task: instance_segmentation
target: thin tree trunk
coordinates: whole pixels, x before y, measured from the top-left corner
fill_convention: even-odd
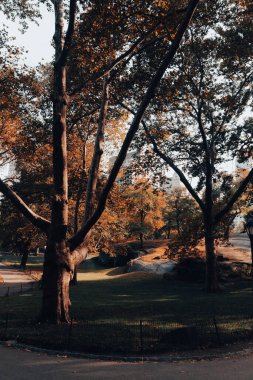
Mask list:
[[[171,230],[171,226],[169,224],[167,230],[166,236],[167,234],[166,238],[169,239],[170,239]]]
[[[213,207],[213,167],[212,162],[210,156],[210,152],[209,148],[206,148],[206,186],[205,201],[206,208],[204,212],[203,211],[204,217],[205,239],[206,259],[206,290],[209,292],[217,292],[219,289],[217,273],[216,255],[215,248],[215,226]]]
[[[229,242],[230,234],[230,226],[224,226],[224,233],[223,238],[225,242]]]
[[[140,247],[142,250],[144,246],[143,233],[141,233],[139,234],[140,240]]]
[[[77,194],[75,209],[74,216],[74,234],[76,234],[78,230],[79,210],[82,196],[83,196],[84,191],[87,178],[86,171],[85,162],[86,164],[86,159],[85,154],[86,156],[86,150],[85,146],[86,142],[85,141],[83,148],[82,171],[80,180],[79,187]],[[77,280],[77,272],[78,266],[76,265],[74,269],[74,273],[70,283],[72,285],[77,285],[78,281]]]
[[[251,252],[251,275],[253,278],[253,236],[251,235],[249,235],[250,242]]]
[[[28,261],[29,249],[29,245],[27,244],[23,244],[22,250],[23,250],[22,258],[21,259],[20,268],[25,269],[26,269],[27,261]]]
[[[86,200],[85,208],[84,223],[90,218],[94,211],[95,206],[96,194],[98,180],[99,174],[99,170],[101,159],[103,152],[104,138],[107,112],[109,101],[109,85],[108,76],[105,76],[103,84],[103,90],[100,111],[97,130],[96,138],[92,160],[89,172],[87,187]]]
[[[215,243],[214,227],[210,221],[209,219],[205,224],[205,238],[206,260],[206,290],[209,292],[217,292],[219,289],[217,274],[217,264],[216,262]]]

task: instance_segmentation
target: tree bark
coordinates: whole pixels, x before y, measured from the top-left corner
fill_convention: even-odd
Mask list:
[[[70,309],[69,286],[70,280],[74,269],[71,260],[71,255],[66,246],[65,241],[60,241],[56,244],[53,238],[48,241],[45,257],[43,276],[43,292],[42,307],[40,317],[40,322],[59,323],[64,322],[69,323],[70,319],[70,315],[69,313]]]
[[[251,252],[251,275],[253,278],[253,236],[251,235],[249,235],[250,242]]]
[[[71,259],[71,254],[66,242],[66,238],[68,223],[68,186],[67,155],[66,116],[67,112],[68,100],[66,85],[66,59],[71,37],[71,33],[74,29],[75,1],[70,1],[70,7],[69,26],[65,39],[64,36],[64,13],[63,0],[54,0],[55,14],[55,33],[54,37],[55,47],[54,80],[53,89],[53,169],[54,195],[52,203],[51,226],[48,235],[47,247],[45,257],[43,276],[43,299],[40,320],[43,322],[48,322],[57,323],[70,321],[69,312],[70,303],[69,294],[69,283],[74,271],[74,266]]]

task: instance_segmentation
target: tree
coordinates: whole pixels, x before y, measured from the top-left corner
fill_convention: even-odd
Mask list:
[[[198,253],[198,249],[196,247],[203,237],[203,225],[200,211],[196,202],[180,188],[178,188],[168,196],[167,206],[165,215],[167,228],[169,227],[172,231],[172,235],[168,244],[168,249],[167,253],[169,258],[181,257]]]
[[[53,181],[54,193],[52,201],[50,221],[38,215],[13,191],[1,180],[0,185],[0,190],[26,218],[47,235],[47,245],[44,266],[44,282],[42,308],[40,317],[41,321],[56,322],[69,322],[69,309],[70,305],[69,292],[69,283],[75,267],[87,257],[87,246],[91,230],[101,216],[105,208],[107,198],[112,188],[130,145],[137,131],[144,114],[165,72],[171,63],[180,45],[181,41],[194,13],[199,1],[191,0],[186,8],[177,13],[168,11],[168,19],[173,21],[172,30],[176,27],[176,31],[169,47],[162,57],[160,65],[154,73],[140,102],[135,115],[122,144],[120,151],[96,203],[94,197],[95,191],[98,181],[98,172],[101,159],[105,125],[109,98],[109,83],[113,69],[119,61],[127,60],[138,44],[139,39],[128,49],[128,40],[123,40],[124,44],[118,47],[122,50],[126,49],[119,60],[117,56],[113,61],[109,55],[109,64],[97,70],[96,66],[91,78],[86,79],[94,82],[99,78],[104,77],[100,106],[100,114],[97,126],[97,132],[89,174],[86,198],[86,208],[83,223],[77,233],[68,238],[68,182],[67,159],[67,112],[70,108],[70,98],[67,91],[67,83],[72,84],[67,72],[67,66],[74,61],[70,51],[76,40],[76,24],[80,21],[77,17],[78,8],[82,11],[79,18],[83,17],[84,23],[88,20],[95,7],[100,4],[102,10],[112,9],[109,3],[101,4],[101,2],[90,2],[89,6],[81,1],[77,10],[77,1],[73,0],[68,1],[69,9],[65,12],[63,0],[54,0],[55,22],[55,33],[54,37],[55,57],[53,68],[54,74],[52,91],[50,95],[53,103],[52,135],[53,157]],[[67,32],[64,31],[64,16],[67,12],[68,21]],[[82,81],[81,86],[75,92],[82,89],[87,83]],[[139,37],[142,42],[147,33],[143,34]],[[91,46],[96,51],[96,47],[91,39]],[[140,30],[137,26],[135,34]],[[8,6],[5,12],[9,12]],[[156,7],[156,2],[152,3]]]
[[[243,194],[231,208],[224,216],[217,227],[217,237],[227,244],[229,244],[230,236],[234,226],[235,226],[234,222],[237,217],[246,213],[250,209],[252,202],[252,184],[249,184],[247,188]],[[243,175],[239,172],[234,174],[234,176],[227,176],[226,180],[222,183],[224,187],[220,190],[222,190],[219,194],[219,188],[216,194],[217,203],[216,204],[216,212],[224,208],[231,197],[236,190],[239,185],[241,180],[248,174],[248,170],[243,170]]]
[[[143,249],[144,237],[153,234],[158,230],[164,225],[163,216],[163,210],[165,207],[165,199],[164,194],[160,193],[151,187],[148,182],[143,180],[144,181],[138,181],[125,192],[125,199],[126,203],[125,212],[125,218],[128,222],[128,228],[130,235],[135,235],[139,236],[141,249]]]
[[[205,21],[198,16],[187,33],[187,43],[182,46],[175,62],[164,79],[158,95],[149,109],[149,119],[146,115],[143,125],[148,141],[158,158],[157,165],[161,164],[161,160],[170,166],[178,175],[180,179],[199,206],[202,212],[205,234],[206,260],[206,287],[208,291],[218,291],[215,249],[214,242],[217,235],[217,226],[243,193],[253,177],[253,169],[249,170],[247,176],[243,178],[221,209],[217,208],[220,198],[216,195],[221,192],[226,193],[230,175],[224,175],[224,164],[230,162],[235,156],[242,162],[247,162],[252,154],[250,146],[252,139],[252,119],[246,120],[245,113],[252,101],[251,93],[252,71],[252,54],[249,43],[252,31],[249,27],[250,21],[243,16],[244,7],[239,2],[217,1],[208,4],[208,12],[204,15]],[[237,44],[238,36],[245,41],[241,46]],[[193,185],[189,177],[196,178]],[[171,92],[172,87],[177,90]],[[168,82],[172,85],[168,88]]]

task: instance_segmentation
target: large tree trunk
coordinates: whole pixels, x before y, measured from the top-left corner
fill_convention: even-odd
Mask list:
[[[69,284],[73,273],[74,267],[71,254],[66,245],[66,241],[55,241],[53,238],[48,240],[47,249],[46,249],[44,266],[43,277],[43,299],[40,320],[42,322],[58,323],[70,321],[69,310],[70,306],[69,289]]]
[[[67,160],[67,138],[66,133],[67,129],[66,120],[66,116],[68,104],[68,98],[66,88],[66,63],[64,56],[66,41],[64,46],[64,17],[63,0],[54,0],[55,16],[55,34],[54,36],[55,48],[54,81],[53,94],[53,124],[52,128],[53,136],[53,169],[54,195],[52,203],[51,226],[48,234],[48,238],[43,275],[43,300],[40,319],[44,322],[51,322],[55,323],[64,322],[69,322],[69,308],[70,304],[69,295],[69,284],[73,267],[71,260],[71,255],[66,244],[66,239],[68,224],[68,183]],[[68,38],[68,31],[66,38]]]

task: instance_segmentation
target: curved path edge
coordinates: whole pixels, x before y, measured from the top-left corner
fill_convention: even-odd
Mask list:
[[[8,347],[13,348],[24,350],[28,350],[32,352],[41,353],[54,356],[65,356],[69,357],[106,361],[110,361],[119,362],[119,361],[132,363],[137,362],[174,362],[195,361],[210,360],[226,358],[240,357],[244,357],[253,354],[253,343],[249,344],[247,348],[240,348],[239,350],[231,351],[224,350],[223,352],[211,353],[199,354],[193,355],[195,354],[181,355],[183,356],[178,355],[158,356],[152,355],[148,356],[136,355],[131,356],[125,355],[88,354],[84,353],[67,351],[62,351],[49,349],[18,343],[15,341],[0,341],[0,345],[4,347]]]

